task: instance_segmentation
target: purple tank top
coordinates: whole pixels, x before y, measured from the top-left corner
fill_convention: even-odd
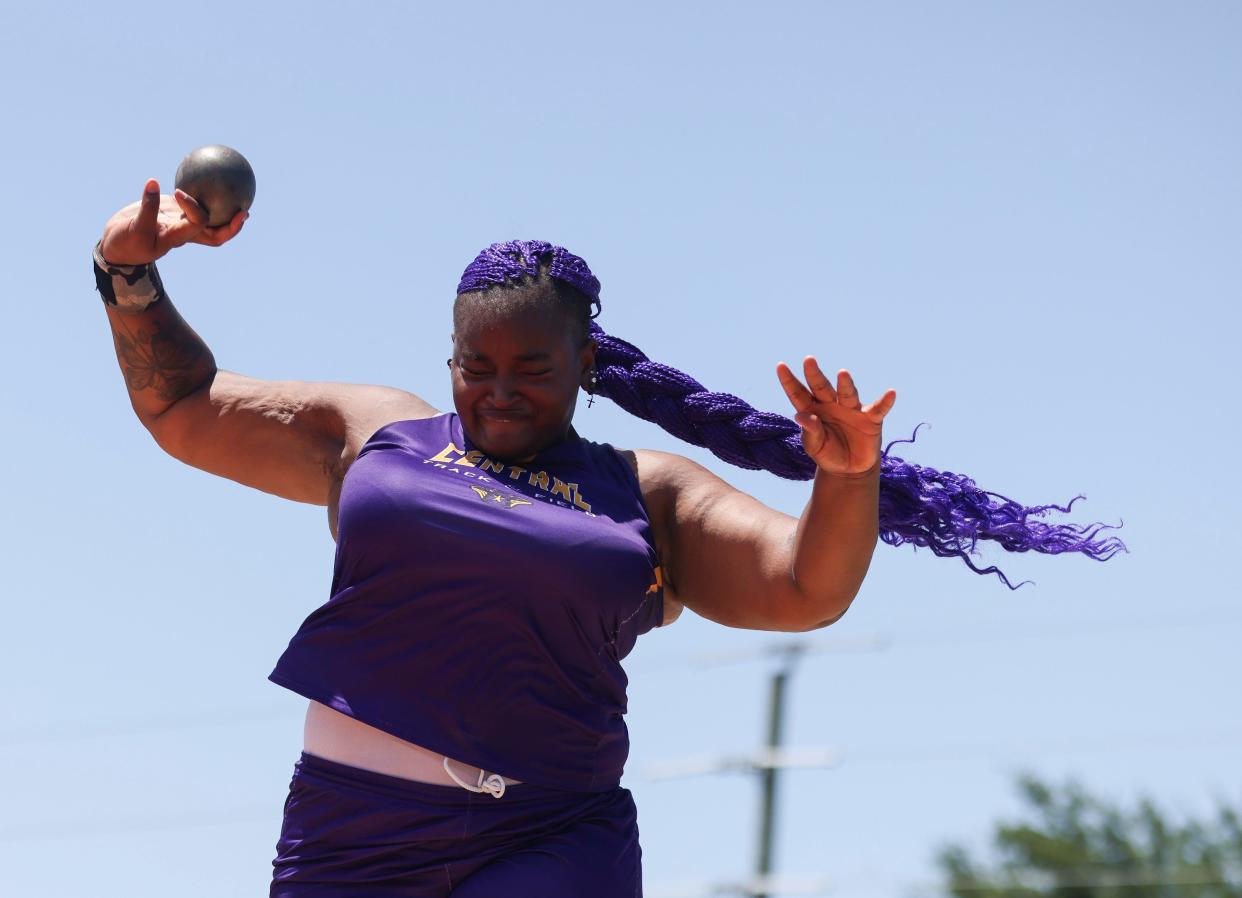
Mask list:
[[[605,791],[618,785],[628,752],[626,676],[620,664],[641,634],[662,623],[663,600],[658,561],[637,479],[627,462],[610,446],[581,439],[575,433],[522,466],[495,462],[470,446],[456,414],[386,424],[369,439],[345,476],[339,503],[338,538],[331,598],[304,621],[268,679],[400,738],[479,767],[534,784],[576,791]]]

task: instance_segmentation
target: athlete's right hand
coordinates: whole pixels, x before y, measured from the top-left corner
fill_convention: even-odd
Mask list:
[[[228,224],[217,227],[207,227],[208,213],[185,191],[177,190],[174,196],[160,195],[158,181],[151,179],[146,183],[142,199],[122,209],[110,218],[104,229],[101,252],[105,260],[115,265],[135,265],[153,262],[175,248],[191,242],[212,246],[219,246],[236,236],[249,214],[240,210]]]

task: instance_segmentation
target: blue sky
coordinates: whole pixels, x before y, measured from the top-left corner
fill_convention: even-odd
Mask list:
[[[1242,10],[1232,3],[648,4],[388,4],[10,6],[0,13],[0,74],[8,124],[0,247],[11,298],[2,347],[8,429],[14,453],[3,532],[7,565],[0,662],[7,697],[0,756],[8,771],[0,830],[0,892],[50,897],[257,894],[266,889],[285,789],[300,746],[302,701],[265,678],[300,621],[326,598],[333,550],[322,509],[283,502],[187,468],[161,453],[130,413],[86,260],[106,218],[202,143],[228,143],[249,156],[259,179],[252,220],[231,246],[177,250],[160,265],[171,296],[227,368],[260,377],[392,383],[447,409],[449,306],[460,271],[482,245],[514,237],[548,238],[584,256],[603,282],[602,326],[709,385],[783,412],[774,363],[816,353],[827,368],[850,367],[866,399],[897,389],[888,438],[931,424],[898,453],[1033,504],[1086,495],[1071,519],[1123,521],[1131,554],[1110,561],[983,554],[1029,585],[1016,592],[929,553],[880,546],[854,610],[814,643],[885,637],[884,651],[810,653],[796,671],[789,702],[789,743],[842,748],[838,767],[790,773],[782,783],[778,868],[828,876],[835,896],[933,895],[935,850],[948,840],[983,846],[992,820],[1017,813],[1016,772],[1076,779],[1118,801],[1149,794],[1177,814],[1204,814],[1218,798],[1242,802],[1233,512],[1242,498],[1229,453],[1240,437],[1231,395],[1239,380]],[[738,774],[654,782],[643,773],[658,760],[752,749],[762,737],[768,648],[796,639],[714,626],[691,615],[643,638],[630,658],[632,754],[625,784],[636,792],[649,895],[691,893],[694,882],[744,877],[753,861],[757,784]],[[604,403],[579,410],[578,430],[596,440],[686,453],[773,506],[797,514],[808,488],[726,466]]]

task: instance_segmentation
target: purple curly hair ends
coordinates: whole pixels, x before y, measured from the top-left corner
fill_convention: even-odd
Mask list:
[[[1068,514],[1079,495],[1065,505],[1026,506],[1002,495],[979,488],[970,477],[906,462],[889,452],[896,443],[914,443],[918,428],[910,439],[892,441],[882,452],[879,506],[880,540],[895,547],[906,543],[927,548],[940,557],[958,557],[977,574],[994,574],[1011,589],[1018,588],[995,566],[980,568],[971,559],[980,540],[994,541],[1010,552],[1079,553],[1101,562],[1126,549],[1120,539],[1099,534],[1115,526],[1098,523],[1086,525],[1054,524],[1036,520],[1053,510]],[[756,410],[738,396],[710,391],[680,370],[652,361],[634,345],[606,333],[593,321],[589,329],[597,345],[596,364],[599,392],[635,416],[654,422],[679,439],[708,449],[725,462],[747,469],[762,469],[788,479],[812,479],[817,468],[802,448],[799,425],[782,415]],[[541,263],[549,262],[548,275],[580,290],[598,312],[600,284],[582,259],[545,241],[511,241],[488,246],[467,268],[458,287],[458,294],[508,285],[517,286],[538,275]]]

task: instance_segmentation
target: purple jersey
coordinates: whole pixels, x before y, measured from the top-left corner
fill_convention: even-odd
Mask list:
[[[570,436],[522,465],[495,462],[470,446],[456,414],[386,424],[367,441],[344,479],[339,505],[338,541],[331,598],[304,621],[268,679],[393,735],[504,776],[552,788],[591,792],[617,787],[628,752],[626,676],[620,665],[639,635],[662,623],[663,600],[658,562],[637,478],[613,447]]]

